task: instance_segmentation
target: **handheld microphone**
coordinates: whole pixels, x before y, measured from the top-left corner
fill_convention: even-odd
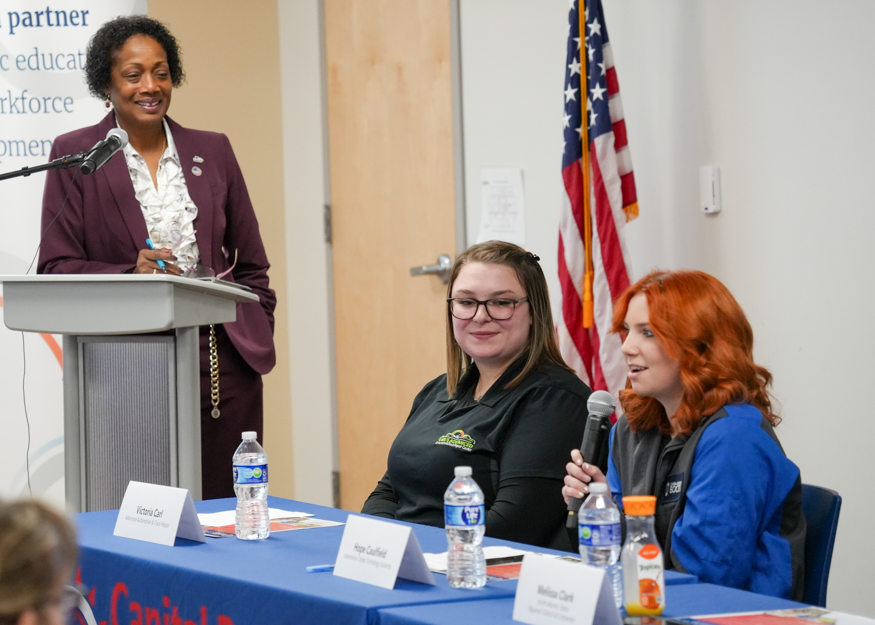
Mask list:
[[[606,391],[596,391],[591,394],[587,403],[588,415],[580,450],[584,460],[589,464],[601,467],[607,459],[605,456],[606,444],[611,427],[610,416],[615,410],[615,401],[612,395]],[[572,529],[576,532],[578,520],[578,512],[584,499],[571,497],[568,503],[568,516],[565,524],[570,534]]]
[[[124,147],[128,142],[128,135],[122,128],[111,128],[107,134],[106,139],[98,142],[89,152],[80,166],[80,170],[83,175],[89,175],[105,164],[113,155]]]

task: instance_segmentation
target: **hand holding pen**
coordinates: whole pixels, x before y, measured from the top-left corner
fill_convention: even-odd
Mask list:
[[[149,248],[140,251],[134,273],[145,274],[151,274],[164,273],[174,275],[180,275],[181,271],[179,267],[172,262],[176,260],[172,250],[164,249],[156,249],[151,238],[147,238],[146,243]]]

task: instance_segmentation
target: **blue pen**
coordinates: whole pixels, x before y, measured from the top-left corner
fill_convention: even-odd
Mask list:
[[[159,259],[155,259],[157,263],[162,270],[162,271],[166,273],[166,266],[163,260]],[[146,242],[147,246],[152,250],[156,249],[150,237],[147,237]]]
[[[334,570],[335,566],[328,564],[323,565],[315,565],[306,567],[306,572],[310,573],[319,572],[330,572]]]

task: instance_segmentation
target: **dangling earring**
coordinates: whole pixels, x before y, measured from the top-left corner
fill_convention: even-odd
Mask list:
[[[109,96],[108,93],[105,97],[105,107],[107,111],[111,111],[113,108],[113,106]]]

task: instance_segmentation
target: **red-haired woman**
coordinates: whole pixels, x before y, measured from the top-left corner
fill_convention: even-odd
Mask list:
[[[768,390],[772,374],[753,362],[753,332],[741,308],[723,284],[711,276],[697,271],[654,271],[628,289],[616,303],[612,330],[624,337],[622,350],[628,367],[629,387],[619,394],[625,414],[612,429],[607,477],[595,466],[585,463],[578,450],[573,451],[563,489],[564,498],[585,496],[590,481],[606,481],[614,496],[631,495],[656,495],[656,534],[665,553],[666,567],[697,576],[703,582],[715,583],[765,594],[802,600],[805,520],[801,510],[800,470],[786,457],[772,429],[781,419],[772,412]]]

